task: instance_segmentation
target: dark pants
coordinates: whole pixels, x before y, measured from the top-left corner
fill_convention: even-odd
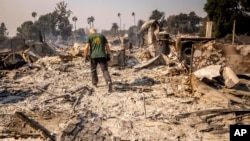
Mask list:
[[[104,58],[91,58],[91,70],[92,82],[93,84],[97,84],[98,82],[97,69],[97,65],[100,64],[101,69],[103,73],[103,77],[105,78],[106,82],[106,84],[109,80],[111,83],[111,78],[108,70],[108,66],[106,58],[102,57]]]

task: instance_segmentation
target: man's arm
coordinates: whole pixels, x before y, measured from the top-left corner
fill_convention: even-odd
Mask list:
[[[106,57],[106,61],[110,61],[110,53],[111,53],[109,44],[107,43],[106,42],[105,49],[106,47],[106,52],[107,56]]]
[[[87,43],[84,48],[84,55],[85,59],[89,54],[89,51],[90,47],[89,43]]]
[[[109,54],[110,54],[110,47],[108,43],[107,42],[105,46],[106,48],[106,53]]]

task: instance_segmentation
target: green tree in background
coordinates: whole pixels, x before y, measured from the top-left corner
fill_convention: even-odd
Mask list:
[[[212,20],[215,24],[215,36],[218,37],[223,37],[228,34],[230,33],[231,35],[232,31],[233,25],[234,20],[236,20],[236,33],[239,34],[246,34],[250,35],[250,25],[249,27],[250,21],[250,14],[249,16],[250,8],[250,1],[248,0],[207,0],[207,2],[204,7],[204,9],[207,13],[209,20]]]
[[[40,16],[38,20],[38,21],[35,22],[34,26],[31,30],[30,33],[31,31],[31,38],[34,39],[39,39],[39,31],[41,32],[43,37],[45,40],[50,39],[52,38],[50,36],[53,34],[51,33],[56,33],[54,26],[52,22],[53,21],[53,17],[51,13],[48,13],[48,14]],[[54,34],[54,36],[57,36],[57,34]]]
[[[39,32],[41,32],[43,36],[44,40],[45,39],[55,40],[59,34],[61,36],[63,40],[66,40],[71,36],[72,32],[72,24],[70,24],[70,22],[69,18],[72,12],[70,12],[72,11],[67,9],[67,4],[63,1],[61,2],[56,4],[55,10],[53,12],[43,15],[40,16],[38,20],[33,22],[29,21],[25,21],[21,26],[17,28],[17,36],[26,39],[39,40]],[[34,16],[35,18],[36,14],[34,11],[32,14],[33,18]]]
[[[168,32],[173,34],[177,34],[178,32],[186,34],[190,34],[197,33],[200,31],[200,25],[202,22],[202,18],[197,16],[195,12],[194,13],[193,11],[188,14],[181,13],[178,15],[172,15],[168,17],[167,22]]]
[[[161,12],[156,9],[157,10],[153,10],[150,17],[149,18],[149,19],[153,19],[158,20],[162,18],[165,14],[164,12]]]
[[[32,27],[33,29],[33,22],[31,21],[27,21],[23,23],[22,24],[21,26],[17,28],[17,36],[25,39],[30,39],[30,32]]]
[[[160,27],[165,28],[166,28],[167,24],[166,25],[167,22],[165,18],[165,13],[163,12],[161,12],[156,9],[157,10],[153,10],[150,17],[149,18],[149,19],[153,19],[158,21],[160,25]]]
[[[7,29],[5,25],[6,24],[2,22],[0,28],[0,36],[4,36],[8,33],[6,33]]]
[[[54,13],[55,13],[56,22],[55,26],[57,33],[57,34],[62,36],[62,39],[66,40],[67,38],[71,36],[72,30],[72,25],[70,23],[69,18],[72,13],[72,11],[71,10],[67,10],[67,4],[63,1],[58,3],[57,2],[55,9]]]
[[[140,19],[139,19],[137,23],[137,26],[138,30],[139,30],[145,21],[144,21]]]
[[[37,21],[33,23],[32,21],[28,21],[24,22],[21,26],[17,28],[17,36],[26,39],[35,40],[39,40],[39,32],[42,33],[43,39],[45,39],[45,36],[51,36],[53,31],[55,33],[56,33],[55,29],[53,25],[53,15],[52,17],[51,13],[49,13],[45,15],[41,15]],[[52,37],[47,37],[50,38]]]

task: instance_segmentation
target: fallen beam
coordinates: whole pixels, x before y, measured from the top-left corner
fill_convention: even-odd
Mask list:
[[[230,89],[223,89],[222,92],[225,93],[229,93],[234,95],[243,96],[250,96],[250,92],[240,90]]]
[[[130,90],[140,92],[138,93],[145,92],[150,92],[154,90],[151,88],[146,87],[134,86],[126,86],[124,85],[120,87],[118,86],[114,86],[114,89],[119,90],[124,90],[122,91]]]
[[[250,87],[250,81],[245,79],[240,79],[240,82],[238,83],[244,84]]]
[[[60,95],[46,100],[43,102],[47,103],[52,100],[55,100],[60,98],[64,98],[69,99],[71,96],[68,94],[63,94],[65,95]]]
[[[250,113],[250,109],[208,109],[210,110],[205,110],[192,112],[180,114],[175,117],[178,118],[184,118],[189,116],[192,115],[200,116],[204,115],[213,114],[215,113],[222,114],[236,112],[245,112]]]
[[[24,113],[20,112],[15,112],[15,115],[23,121],[27,123],[33,128],[36,130],[40,131],[42,132],[42,136],[46,138],[47,138],[52,141],[56,141],[55,136],[53,136],[53,133],[48,130],[41,125],[37,122],[32,119],[28,118]]]
[[[231,94],[227,93],[223,95],[225,95],[225,97],[226,97],[230,100],[241,104],[245,104],[245,101],[242,99]]]
[[[26,138],[30,137],[34,138],[38,138],[42,135],[34,133],[25,134],[21,133],[19,134],[18,132],[18,134],[14,132],[12,133],[8,134],[10,133],[1,133],[0,135],[0,139],[11,138],[20,138],[18,137]]]

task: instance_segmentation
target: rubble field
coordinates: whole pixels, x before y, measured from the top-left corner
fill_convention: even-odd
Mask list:
[[[199,72],[193,73],[189,72],[183,63],[179,60],[173,47],[169,55],[159,55],[151,59],[142,60],[138,54],[142,53],[141,48],[133,48],[126,56],[126,66],[110,66],[109,69],[113,84],[113,92],[109,93],[100,68],[98,67],[99,82],[97,89],[91,85],[90,63],[85,63],[82,56],[67,57],[60,55],[42,57],[32,63],[28,63],[16,69],[8,70],[6,69],[0,70],[0,139],[4,141],[15,140],[47,140],[70,141],[74,140],[79,141],[99,140],[116,141],[136,140],[141,141],[147,140],[186,141],[229,141],[229,126],[233,124],[250,124],[249,75],[236,76],[238,81],[236,83],[234,72],[224,71],[224,78],[220,72],[223,67],[211,65],[212,69],[200,70],[205,67],[196,68]],[[203,76],[204,72],[210,74],[209,77]],[[230,82],[223,83],[222,77]],[[216,71],[211,74],[211,70]]]

